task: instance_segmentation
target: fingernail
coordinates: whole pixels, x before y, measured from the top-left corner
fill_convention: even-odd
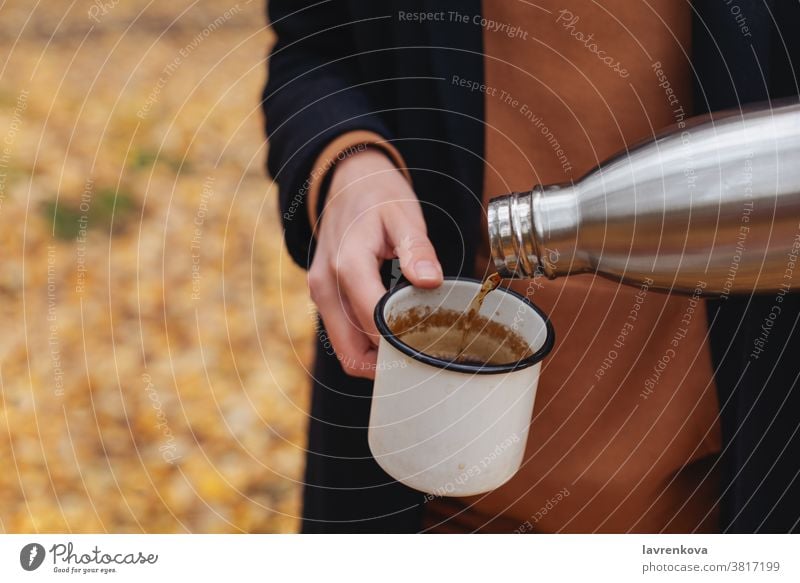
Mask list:
[[[441,274],[440,270],[434,262],[426,260],[420,260],[414,264],[414,270],[419,280],[436,280],[440,278]]]

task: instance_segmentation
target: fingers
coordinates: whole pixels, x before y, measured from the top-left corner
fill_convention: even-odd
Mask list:
[[[309,275],[309,286],[340,362],[347,374],[374,379],[379,335],[373,319],[373,309],[385,292],[380,276],[381,260],[398,255],[403,274],[416,286],[432,288],[442,284],[442,270],[428,237],[419,202],[406,180],[383,155],[373,157],[357,154],[338,164],[331,183],[331,192],[337,194],[328,200],[319,232],[318,245]]]
[[[396,216],[388,218],[385,222],[388,238],[399,260],[402,272],[413,285],[425,288],[435,288],[442,284],[443,278],[442,269],[433,247],[428,238],[424,220],[417,201],[413,201],[417,208],[405,206],[404,212],[398,212]]]
[[[378,346],[379,334],[374,321],[374,308],[386,291],[380,277],[380,258],[362,251],[355,250],[348,254],[341,254],[337,259],[336,272],[341,294],[346,297],[355,320],[351,325],[358,326],[361,332],[366,334],[372,345]]]
[[[360,330],[360,326],[355,325],[355,317],[347,299],[339,292],[335,274],[331,270],[312,267],[309,276],[309,287],[312,299],[317,306],[336,354],[343,368],[348,375],[366,378],[374,378],[377,350],[366,334]]]

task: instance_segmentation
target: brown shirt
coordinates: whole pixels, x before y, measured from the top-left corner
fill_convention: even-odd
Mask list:
[[[717,520],[718,483],[714,463],[720,444],[717,403],[706,335],[706,313],[704,301],[630,287],[588,274],[546,281],[542,278],[513,285],[548,313],[556,329],[556,348],[544,363],[523,468],[506,485],[486,495],[467,499],[440,499],[427,503],[426,523],[432,531],[559,532],[666,532],[715,531]],[[688,56],[690,45],[690,8],[686,2],[609,0],[599,3],[583,0],[506,0],[483,2],[486,98],[486,156],[485,199],[507,192],[577,179],[608,156],[691,113],[691,90]],[[480,255],[479,272],[488,272],[487,246]]]

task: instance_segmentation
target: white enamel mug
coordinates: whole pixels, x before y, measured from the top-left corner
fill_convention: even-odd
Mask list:
[[[429,356],[410,347],[392,333],[386,321],[413,308],[441,308],[464,312],[481,285],[480,280],[445,278],[443,285],[433,290],[422,290],[409,285],[399,286],[385,295],[376,307],[374,320],[381,334],[368,433],[369,447],[379,465],[393,478],[413,488],[433,495],[464,496],[479,494],[495,489],[511,478],[519,469],[526,445],[542,360],[554,345],[554,330],[547,316],[524,297],[512,291],[500,288],[486,295],[480,315],[510,328],[530,345],[532,355],[522,360],[504,365],[474,365],[457,363]]]

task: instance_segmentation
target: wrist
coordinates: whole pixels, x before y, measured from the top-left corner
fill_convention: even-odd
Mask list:
[[[366,172],[373,172],[378,168],[385,170],[393,167],[400,171],[410,185],[411,180],[404,161],[399,151],[381,136],[372,132],[358,130],[343,134],[328,144],[318,156],[311,173],[307,194],[307,211],[312,230],[317,230],[321,211],[327,205],[328,191],[343,183],[340,179],[345,178],[351,181],[364,177],[365,172],[359,167],[372,168]],[[337,178],[334,185],[334,174]]]
[[[364,204],[373,204],[381,194],[397,196],[398,192],[411,191],[410,182],[405,175],[393,162],[389,155],[380,148],[368,148],[347,157],[337,164],[329,173],[329,179],[324,197],[320,197],[318,212],[321,221],[324,213],[333,206],[352,198],[363,199]]]
[[[370,174],[390,170],[398,170],[389,156],[383,149],[375,147],[365,147],[364,149],[351,153],[335,164],[328,174],[329,182],[328,186],[333,190],[341,189],[344,185]]]

